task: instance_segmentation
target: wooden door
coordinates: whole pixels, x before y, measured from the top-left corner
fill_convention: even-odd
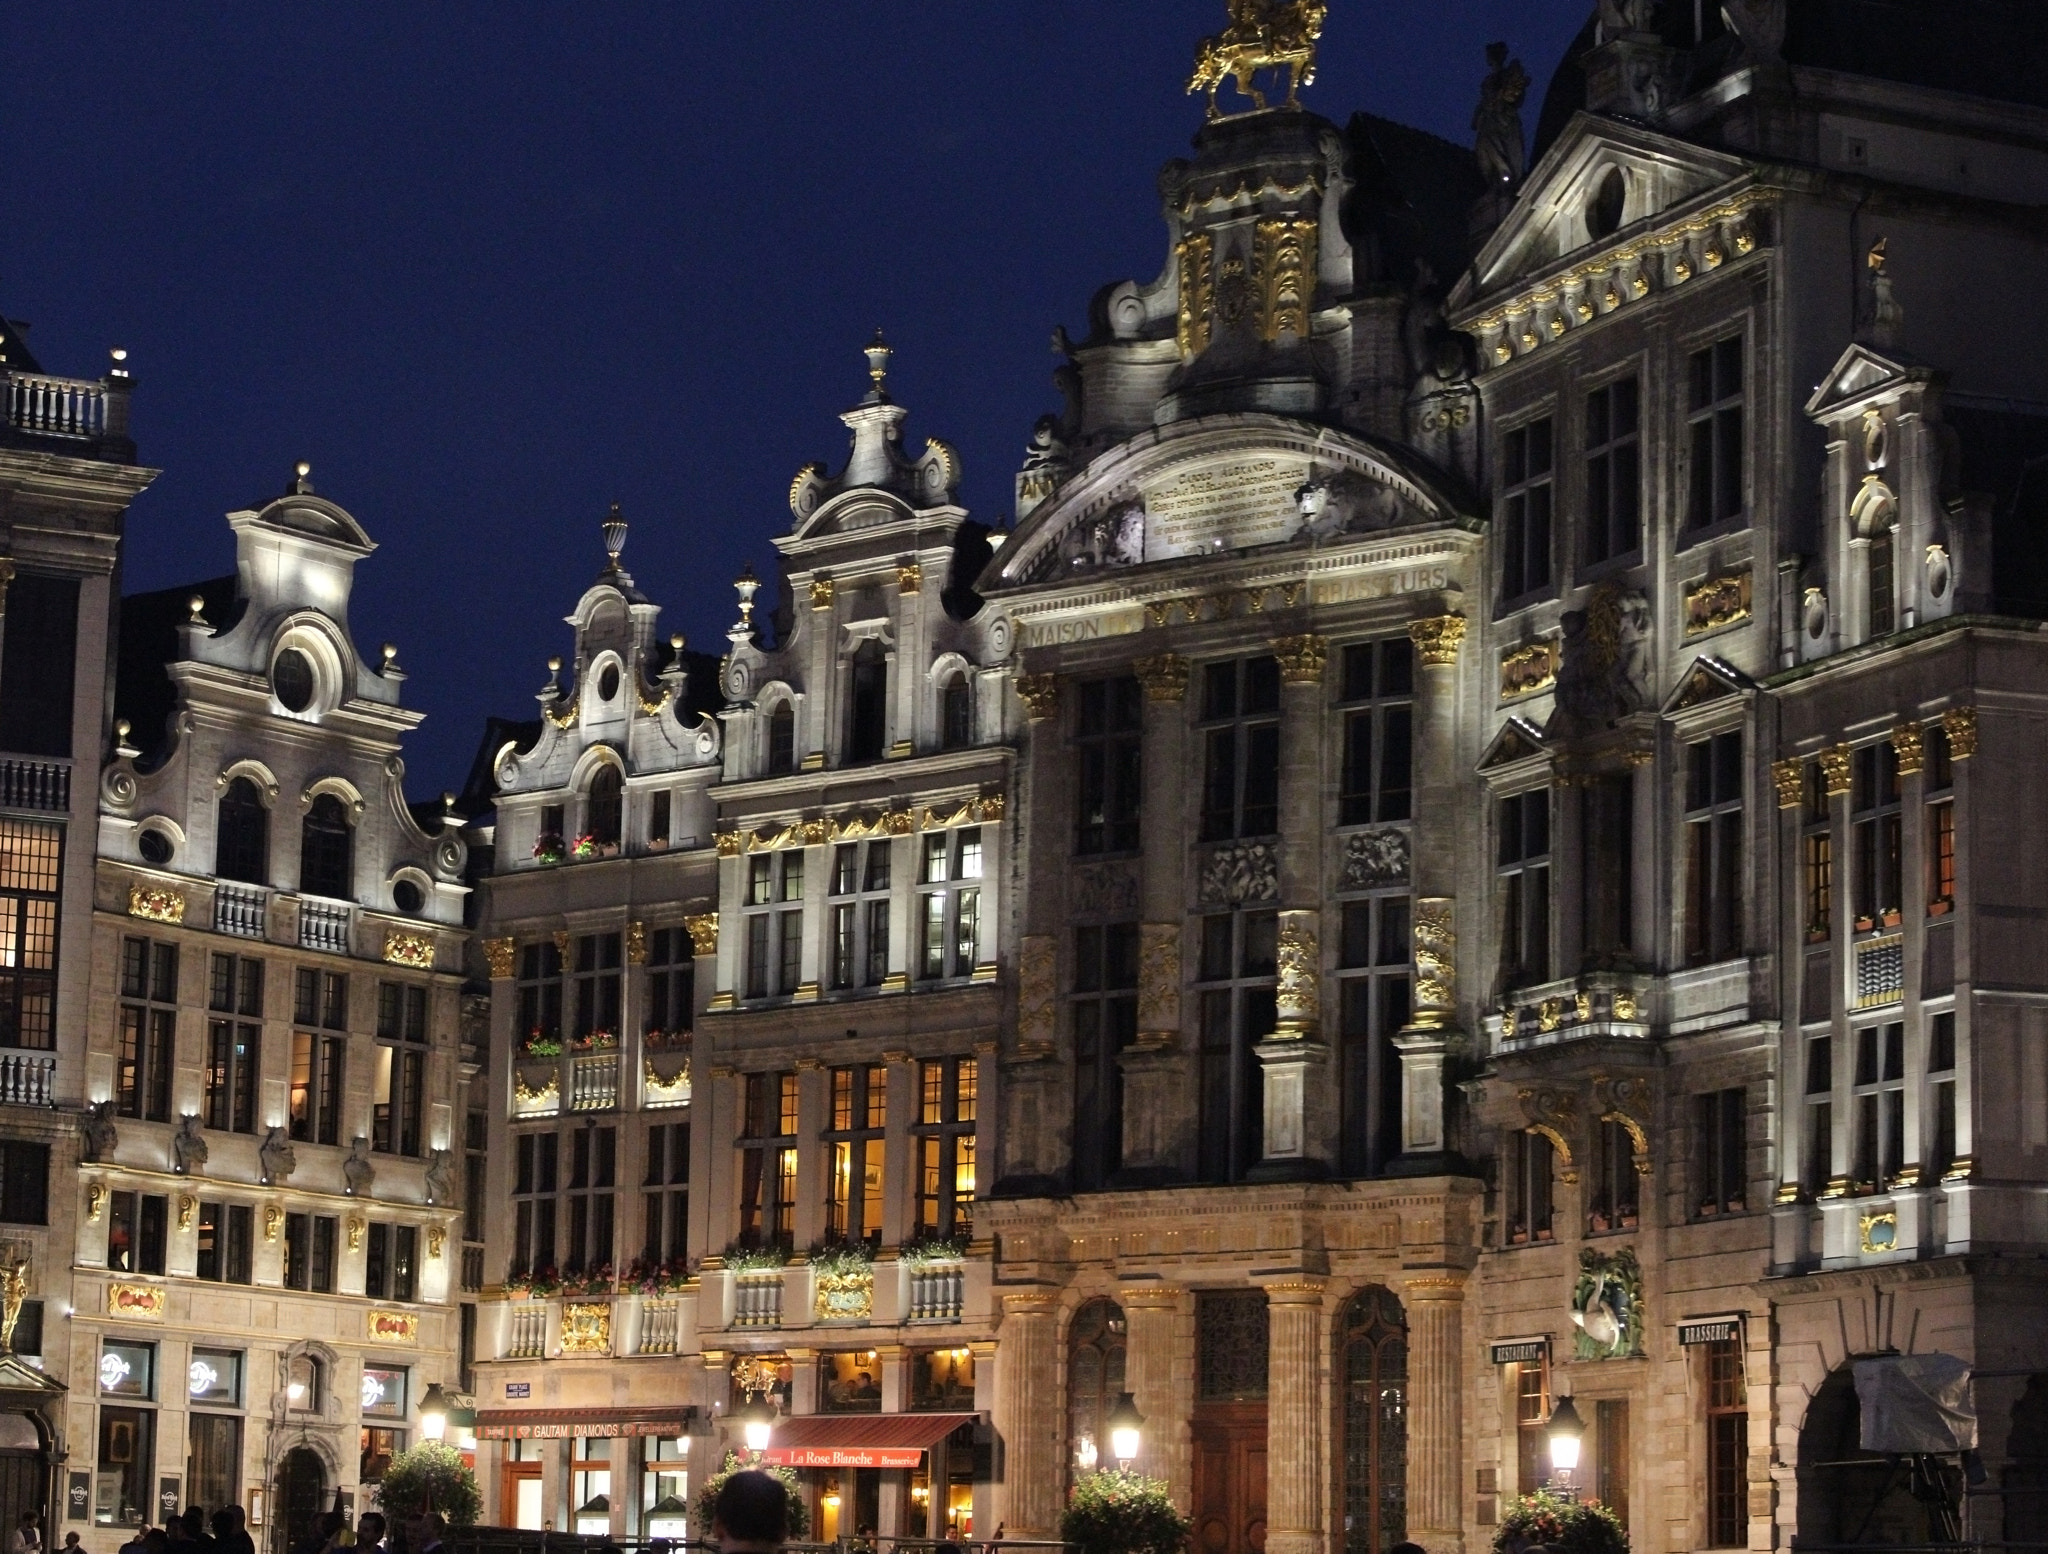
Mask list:
[[[10,1530],[15,1528],[22,1513],[32,1511],[41,1513],[45,1548],[50,1547],[52,1526],[50,1508],[44,1504],[47,1470],[40,1453],[5,1450],[0,1452],[0,1525]]]
[[[1203,1405],[1191,1424],[1193,1455],[1194,1554],[1262,1554],[1266,1535],[1267,1477],[1267,1409],[1263,1402]]]
[[[541,1477],[542,1463],[538,1461],[506,1461],[501,1464],[501,1505],[499,1526],[541,1531]]]

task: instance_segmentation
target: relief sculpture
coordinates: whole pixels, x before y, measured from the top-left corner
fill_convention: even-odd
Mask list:
[[[1354,833],[1345,839],[1340,885],[1344,889],[1358,889],[1407,883],[1409,877],[1411,849],[1408,832],[1396,827],[1385,827]]]
[[[1278,851],[1272,843],[1252,842],[1227,844],[1212,849],[1202,861],[1199,879],[1199,900],[1203,906],[1230,906],[1278,900]]]

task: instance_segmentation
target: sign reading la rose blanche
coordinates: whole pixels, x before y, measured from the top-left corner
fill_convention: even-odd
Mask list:
[[[916,1468],[921,1462],[924,1453],[920,1449],[875,1447],[853,1448],[811,1447],[772,1448],[763,1454],[768,1464],[798,1468]]]

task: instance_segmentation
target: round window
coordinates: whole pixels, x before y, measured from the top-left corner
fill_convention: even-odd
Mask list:
[[[617,665],[608,663],[602,671],[598,684],[598,693],[601,700],[609,703],[617,696],[620,685],[620,675]]]
[[[302,651],[288,647],[278,655],[273,667],[273,685],[278,702],[289,711],[296,713],[305,711],[312,703],[315,689],[314,671],[311,663]]]
[[[402,879],[393,886],[394,902],[399,910],[408,914],[416,914],[421,908],[424,902],[424,894],[418,885],[410,879]]]
[[[1626,180],[1620,168],[1610,168],[1596,190],[1587,208],[1586,217],[1590,235],[1596,239],[1607,237],[1621,227],[1626,203]]]
[[[154,866],[161,867],[169,864],[174,856],[174,845],[170,836],[160,829],[151,828],[141,832],[138,842],[138,849],[144,861]]]

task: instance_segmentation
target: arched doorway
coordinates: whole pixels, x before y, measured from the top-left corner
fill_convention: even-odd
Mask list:
[[[1407,1539],[1406,1480],[1408,1353],[1405,1313],[1396,1295],[1382,1286],[1367,1286],[1346,1306],[1338,1334],[1343,1486],[1343,1547],[1346,1554],[1381,1554]]]
[[[0,1525],[11,1533],[23,1512],[36,1511],[42,1515],[46,1545],[52,1520],[51,1509],[47,1503],[48,1467],[41,1437],[31,1417],[19,1412],[0,1412]]]
[[[1845,1364],[1829,1375],[1811,1399],[1801,1428],[1797,1474],[1797,1545],[1924,1544],[1931,1538],[1927,1514],[1909,1492],[1906,1469],[1860,1447],[1860,1409],[1851,1365]]]
[[[1126,1323],[1122,1309],[1109,1299],[1095,1299],[1084,1304],[1076,1313],[1069,1327],[1067,1378],[1067,1396],[1069,1417],[1066,1468],[1070,1483],[1090,1447],[1095,1451],[1098,1466],[1109,1466],[1105,1419],[1125,1387]]]
[[[272,1524],[278,1548],[287,1550],[296,1547],[313,1532],[318,1518],[326,1507],[326,1474],[321,1458],[311,1448],[299,1447],[287,1452],[279,1462],[276,1478],[275,1507]]]

